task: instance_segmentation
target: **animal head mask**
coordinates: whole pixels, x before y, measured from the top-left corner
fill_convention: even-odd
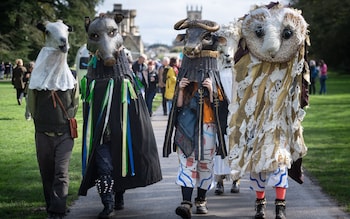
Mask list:
[[[118,14],[111,18],[104,14],[102,14],[91,21],[89,17],[85,17],[85,28],[88,36],[87,43],[87,48],[90,52],[94,54],[100,59],[104,60],[104,64],[108,66],[113,66],[116,62],[115,56],[116,56],[123,43],[123,39],[119,32],[118,28],[118,24],[123,20],[123,16]]]
[[[260,6],[250,11],[250,13],[243,18],[242,29],[242,35],[249,50],[254,56],[261,60],[269,62],[285,62],[291,60],[303,44],[307,36],[307,24],[302,15],[301,16],[301,11],[283,6],[284,5],[274,3],[267,6]]]

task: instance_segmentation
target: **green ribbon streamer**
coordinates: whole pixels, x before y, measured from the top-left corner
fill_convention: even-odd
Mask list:
[[[93,68],[96,68],[97,64],[97,58],[94,54],[94,57],[93,55],[88,64],[88,66],[93,66]]]
[[[129,79],[124,79],[122,83],[121,90],[121,102],[123,111],[122,120],[122,176],[124,177],[127,175],[128,171],[128,153],[131,153],[128,151],[127,142],[127,135],[129,134],[130,135],[131,133],[127,133],[128,115],[128,91],[131,99],[136,99],[137,95]]]

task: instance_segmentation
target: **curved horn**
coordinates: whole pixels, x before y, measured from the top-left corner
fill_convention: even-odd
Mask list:
[[[177,30],[179,30],[187,28],[189,26],[188,23],[189,22],[185,22],[189,19],[188,18],[184,18],[186,19],[183,19],[179,21],[174,25],[174,29]]]
[[[204,23],[198,22],[196,24],[197,26],[202,28],[211,32],[215,32],[215,31],[219,30],[220,27],[216,22],[210,21],[209,22],[210,25]]]

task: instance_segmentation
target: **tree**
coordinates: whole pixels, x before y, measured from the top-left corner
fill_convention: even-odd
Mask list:
[[[35,27],[38,22],[49,21],[53,22],[59,19],[72,26],[74,31],[69,36],[70,49],[68,55],[68,61],[70,66],[74,63],[75,55],[79,47],[86,42],[86,35],[84,27],[84,17],[88,16],[92,17],[96,14],[95,7],[104,0],[8,0],[3,2],[0,6],[0,61],[13,61],[18,58],[22,58],[26,62],[30,61],[35,59],[43,45],[44,40],[42,32]]]
[[[350,70],[348,63],[350,63],[350,58],[349,54],[350,48],[349,40],[350,36],[350,0],[335,0],[331,1],[323,0],[293,0],[292,3],[293,7],[303,10],[301,11],[305,19],[309,24],[311,46],[309,49],[309,57],[317,60],[324,59],[327,63],[327,64],[333,68],[341,70]]]

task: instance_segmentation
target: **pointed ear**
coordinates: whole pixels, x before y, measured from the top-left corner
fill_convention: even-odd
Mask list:
[[[175,39],[176,42],[180,42],[184,40],[186,35],[187,34],[178,34]]]
[[[73,27],[70,25],[63,22],[68,28],[68,32],[72,32],[73,31]]]
[[[121,14],[116,14],[114,18],[114,19],[117,24],[121,22],[124,18],[125,17]]]
[[[87,33],[88,31],[88,29],[91,22],[90,18],[86,16],[85,19],[85,29]]]
[[[72,32],[73,31],[73,27],[67,24],[66,24],[68,27],[68,32]]]
[[[43,23],[39,23],[36,25],[37,29],[42,30],[40,31],[45,32],[46,29],[44,24]]]

